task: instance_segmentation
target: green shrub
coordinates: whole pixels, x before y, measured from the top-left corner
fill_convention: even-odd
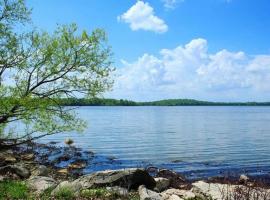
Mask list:
[[[73,192],[68,188],[62,188],[55,194],[55,198],[61,200],[71,200],[75,199],[75,196]]]
[[[81,191],[81,197],[88,198],[98,198],[111,199],[111,197],[113,194],[108,191],[104,188],[98,188],[96,189],[86,189]]]
[[[4,182],[0,182],[0,200],[13,199],[29,199],[29,192],[28,188],[24,182],[18,181],[2,181]]]

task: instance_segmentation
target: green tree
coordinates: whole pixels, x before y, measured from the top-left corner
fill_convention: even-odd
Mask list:
[[[75,24],[64,26],[60,26],[51,34],[34,30],[33,28],[30,32],[17,34],[18,26],[29,24],[30,20],[30,10],[26,8],[24,0],[0,0],[0,145],[14,145],[48,135],[63,132],[75,130],[82,130],[85,126],[84,122],[77,117],[75,112],[61,105],[61,98],[67,98],[79,96],[89,98],[94,97],[110,89],[113,83],[110,73],[114,70],[111,66],[111,52],[110,48],[107,44],[106,34],[103,30],[97,29],[89,34],[85,31],[79,32]],[[19,122],[23,130],[18,130],[14,129]]]

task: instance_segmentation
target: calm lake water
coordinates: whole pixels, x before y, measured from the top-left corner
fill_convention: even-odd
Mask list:
[[[188,106],[184,107],[82,107],[78,108],[78,112],[79,116],[88,122],[88,127],[84,134],[73,133],[69,135],[61,134],[44,138],[42,142],[57,141],[62,143],[66,137],[73,138],[76,146],[80,147],[86,150],[90,150],[101,156],[101,161],[94,164],[88,167],[85,172],[107,169],[128,167],[145,166],[151,165],[168,168],[184,173],[190,177],[205,177],[228,173],[240,174],[245,172],[251,175],[266,174],[270,173],[270,107],[191,107]]]

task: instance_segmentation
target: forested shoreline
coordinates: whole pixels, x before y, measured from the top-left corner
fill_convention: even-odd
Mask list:
[[[83,98],[66,98],[60,100],[61,104],[67,106],[270,106],[270,102],[218,102],[202,101],[191,99],[170,99],[155,101],[143,102],[139,102],[128,100],[122,99],[98,98],[85,99]]]

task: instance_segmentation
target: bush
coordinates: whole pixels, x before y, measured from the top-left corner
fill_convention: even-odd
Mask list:
[[[24,182],[18,181],[2,181],[4,182],[0,182],[0,200],[13,199],[27,199],[29,196],[29,192],[28,188]]]
[[[57,192],[55,196],[57,198],[55,199],[67,200],[71,200],[75,199],[75,196],[73,192],[68,188],[62,188],[58,191],[60,192]]]

